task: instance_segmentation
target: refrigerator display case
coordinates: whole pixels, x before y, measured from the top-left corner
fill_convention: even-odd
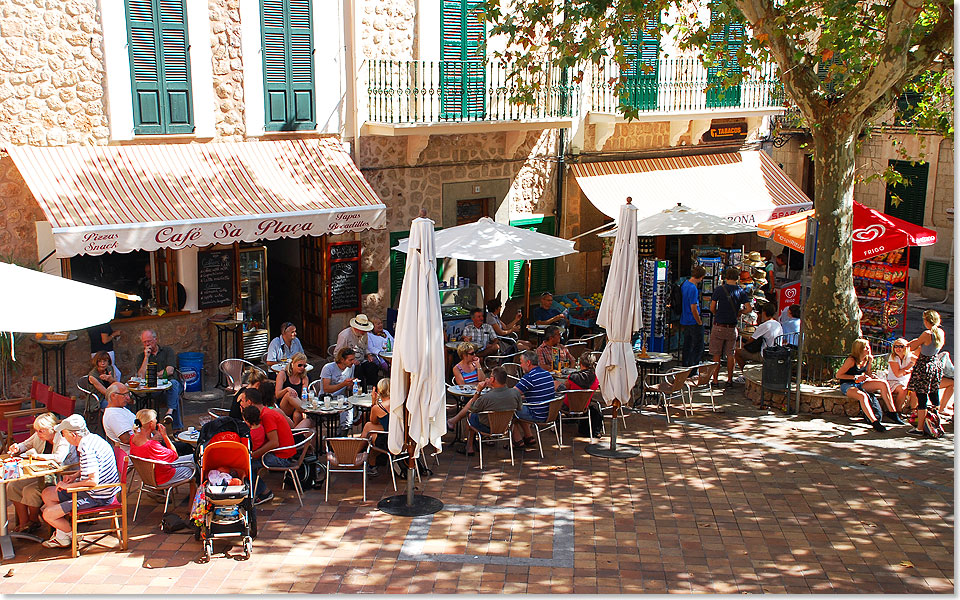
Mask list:
[[[243,358],[252,362],[258,361],[265,355],[269,341],[269,316],[266,255],[267,249],[264,245],[239,249],[239,262],[240,292],[239,305],[244,314],[243,337]]]
[[[470,311],[475,308],[481,308],[485,307],[483,290],[478,284],[471,284],[463,287],[439,289],[441,309],[445,332],[449,338],[459,339],[463,327],[470,318]]]

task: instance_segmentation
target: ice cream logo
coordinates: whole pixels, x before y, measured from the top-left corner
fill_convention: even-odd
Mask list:
[[[874,224],[860,229],[855,229],[852,234],[853,241],[860,242],[870,242],[884,235],[887,229],[882,225],[878,224]]]

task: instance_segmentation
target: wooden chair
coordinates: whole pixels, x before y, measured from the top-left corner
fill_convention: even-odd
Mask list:
[[[483,456],[482,451],[483,443],[495,443],[499,441],[506,440],[510,451],[511,467],[514,465],[514,455],[512,441],[512,428],[515,415],[515,411],[484,411],[475,414],[482,415],[486,415],[489,423],[490,433],[477,432],[478,438],[478,448],[480,469],[482,470],[483,466]]]
[[[36,399],[31,408],[13,411],[7,411],[4,416],[5,420],[5,438],[1,447],[5,448],[14,441],[22,441],[31,435],[33,421],[37,415],[47,412],[52,412],[62,419],[75,413],[76,396],[65,396],[51,390],[43,400]]]
[[[190,484],[194,479],[196,472],[196,466],[193,462],[183,461],[172,463],[138,457],[130,455],[128,458],[132,463],[141,481],[133,517],[134,521],[137,515],[141,497],[144,491],[151,495],[164,496],[164,508],[162,512],[166,513],[172,493],[177,487]],[[161,484],[156,483],[156,466],[188,465],[192,468],[190,475],[186,477],[179,477],[175,475],[169,480]]]
[[[558,423],[560,416],[560,411],[563,401],[563,396],[552,400],[535,403],[524,403],[524,406],[533,409],[540,408],[546,406],[548,410],[547,418],[543,421],[536,421],[519,419],[534,426],[537,438],[537,446],[542,459],[544,458],[541,441],[540,432],[554,429],[557,438],[558,450],[562,445],[562,440],[560,430]]]
[[[593,436],[592,419],[589,409],[589,405],[595,392],[594,390],[567,390],[563,392],[563,396],[566,401],[566,407],[561,404],[560,417],[561,428],[564,419],[575,421],[587,420],[590,431],[590,441],[593,442]],[[571,440],[571,449],[573,449],[573,443]]]
[[[326,438],[327,450],[327,473],[325,485],[325,501],[328,501],[330,479],[333,472],[349,472],[362,473],[363,491],[363,501],[366,502],[367,459],[370,442],[367,438],[336,437]]]
[[[685,385],[691,408],[693,401],[693,392],[707,390],[709,395],[712,411],[716,411],[712,386],[712,379],[719,370],[721,366],[719,362],[712,361],[697,365],[695,374],[685,381]]]
[[[98,535],[97,539],[87,542],[87,548],[91,545],[103,545],[98,542],[109,534],[115,535],[120,542],[120,550],[126,550],[128,546],[128,522],[127,517],[128,507],[126,471],[126,462],[127,456],[120,453],[114,449],[120,479],[120,483],[99,485],[81,491],[120,488],[112,504],[79,510],[77,506],[77,495],[80,490],[71,491],[72,501],[72,543],[71,556],[75,558],[79,556],[81,537]],[[80,532],[78,527],[82,523],[89,523],[109,521],[114,524],[106,528]]]
[[[300,479],[297,474],[306,457],[317,432],[309,430],[293,430],[293,434],[295,438],[300,438],[293,446],[280,447],[266,452],[264,456],[267,454],[274,454],[279,451],[293,449],[295,452],[294,456],[296,460],[288,466],[284,467],[272,467],[264,465],[263,470],[274,472],[282,472],[289,473],[300,505],[302,507],[302,496],[304,492],[301,486]],[[258,481],[260,476],[258,472],[256,478]],[[254,488],[256,490],[256,482]]]
[[[648,373],[646,377],[645,388],[652,393],[657,393],[661,395],[664,406],[668,424],[670,423],[669,408],[669,401],[675,398],[679,398],[685,415],[690,416],[693,410],[687,407],[684,393],[686,381],[697,368],[696,366],[672,370],[666,373]],[[660,383],[651,381],[653,379],[661,379]]]

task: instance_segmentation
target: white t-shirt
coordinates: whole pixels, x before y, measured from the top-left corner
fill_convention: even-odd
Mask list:
[[[777,337],[782,335],[782,328],[780,323],[774,319],[769,319],[757,326],[752,336],[753,340],[762,338],[763,342],[761,346],[761,351],[765,348],[773,346]]]
[[[383,330],[384,336],[382,337],[372,332],[367,333],[368,352],[377,357],[381,352],[385,350],[388,339],[392,348],[395,342],[394,338],[390,332]]]
[[[113,440],[119,440],[120,435],[133,431],[135,416],[131,411],[125,408],[113,407],[108,406],[104,411],[102,422],[103,422],[104,431],[108,439]],[[126,450],[130,449],[127,444],[120,444]]]
[[[336,362],[328,362],[321,370],[320,377],[323,379],[329,379],[331,385],[340,384],[345,378],[352,378],[354,374],[354,367],[352,366],[346,369],[342,369],[337,366]],[[352,389],[348,389],[348,387],[344,387],[334,392],[329,392],[324,390],[323,394],[335,397],[348,397],[352,393]]]
[[[902,376],[899,377],[895,375],[892,368],[888,367],[886,376],[886,380],[892,384],[899,384],[905,388],[910,379],[910,373],[906,373]],[[896,361],[897,367],[904,368],[903,362],[897,355],[891,354],[889,361],[891,365]],[[913,358],[908,361],[908,366],[915,362]],[[895,386],[891,385],[891,391]]]

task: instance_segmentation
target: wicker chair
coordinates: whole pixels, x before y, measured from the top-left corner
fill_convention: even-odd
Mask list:
[[[692,415],[692,409],[688,408],[684,393],[686,381],[698,367],[694,367],[677,369],[664,373],[648,373],[645,382],[645,387],[649,392],[660,394],[664,406],[668,424],[670,423],[669,406],[670,399],[680,398],[685,415]],[[651,381],[660,378],[659,382]]]
[[[558,450],[562,445],[562,439],[560,429],[558,425],[563,400],[563,396],[552,400],[535,403],[524,403],[524,406],[531,408],[540,408],[546,406],[548,410],[547,418],[543,421],[536,421],[520,419],[522,421],[529,423],[534,426],[536,432],[538,449],[542,458],[544,458],[540,435],[541,431],[554,430],[557,438]]]
[[[328,500],[330,480],[333,472],[349,472],[362,473],[363,491],[363,501],[366,501],[367,458],[369,450],[370,441],[366,438],[335,437],[326,439],[327,451],[327,473],[325,485],[325,501]]]
[[[231,394],[236,394],[241,388],[243,384],[243,374],[247,371],[257,370],[263,372],[261,369],[249,361],[238,358],[229,358],[222,361],[219,366],[219,370],[224,374],[227,380],[227,384],[224,389]]]
[[[710,362],[702,363],[696,367],[696,372],[684,382],[689,398],[689,403],[692,408],[694,391],[708,391],[711,405],[712,411],[716,411],[713,392],[712,383],[713,378],[720,368],[720,363],[712,361]]]
[[[196,472],[195,462],[182,460],[171,463],[129,455],[128,457],[141,481],[134,513],[132,520],[136,519],[141,498],[144,491],[151,495],[164,496],[164,505],[163,512],[166,513],[172,493],[177,487],[190,484],[194,479]],[[171,479],[161,484],[157,483],[156,476],[156,466],[175,466],[187,465],[191,467],[191,473],[187,476],[178,477],[174,475]]]
[[[506,439],[510,452],[511,467],[514,465],[514,457],[513,446],[511,442],[513,421],[515,415],[515,411],[484,411],[475,414],[482,415],[486,415],[489,423],[490,433],[477,432],[478,438],[478,447],[480,468],[482,471],[483,465],[483,455],[482,451],[483,443],[495,443]]]
[[[387,435],[387,431],[375,430],[369,431],[370,441],[369,451],[372,452],[386,455],[388,460],[388,465],[390,469],[391,478],[394,491],[397,491],[396,476],[393,467],[394,464],[403,462],[409,460],[409,455],[405,450],[400,453],[395,455],[375,445],[375,441],[377,436],[382,434]],[[415,471],[418,482],[420,479],[419,467]]]
[[[560,415],[560,423],[562,428],[563,419],[574,421],[578,421],[587,420],[590,431],[590,441],[593,442],[593,433],[592,420],[589,409],[589,405],[595,392],[594,390],[569,390],[562,392],[566,401],[566,407],[561,404]],[[571,449],[573,449],[573,443],[571,440]]]

